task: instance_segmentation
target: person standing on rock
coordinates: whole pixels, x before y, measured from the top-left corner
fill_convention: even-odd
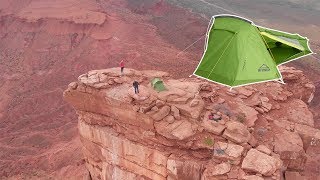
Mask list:
[[[139,93],[139,82],[136,81],[136,79],[133,83],[133,87],[134,87],[135,94]]]
[[[122,77],[124,70],[124,65],[125,67],[124,62],[124,60],[121,60],[119,65],[120,65],[121,71],[121,75]]]

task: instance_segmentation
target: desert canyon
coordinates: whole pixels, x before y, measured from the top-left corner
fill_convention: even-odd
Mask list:
[[[319,3],[311,0],[300,6],[294,0],[286,5],[272,1],[257,3],[251,3],[247,0],[217,2],[201,0],[195,4],[190,0],[96,0],[0,0],[0,179],[79,179],[84,178],[105,179],[284,179],[303,178],[312,180],[320,178],[320,122],[319,61],[308,57],[281,67],[286,85],[273,82],[232,89],[233,90],[195,78],[187,78],[194,70],[202,56],[204,40],[201,36],[205,34],[210,16],[230,9],[263,24],[289,31],[293,29],[311,39],[311,47],[314,52],[320,53],[319,18]],[[158,93],[151,88],[150,81],[155,76],[162,78],[168,90]],[[125,76],[119,77],[119,69],[114,69],[122,58],[126,60]],[[141,83],[141,94],[135,96],[131,86],[134,79]],[[222,120],[215,122],[206,118],[211,113],[221,116]],[[193,43],[192,47],[184,51],[186,47]],[[268,3],[275,4],[273,9]],[[286,15],[281,11],[284,6]]]

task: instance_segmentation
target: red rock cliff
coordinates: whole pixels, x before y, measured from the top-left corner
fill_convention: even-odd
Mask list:
[[[191,78],[175,80],[170,78],[168,73],[156,71],[139,71],[127,69],[122,77],[118,69],[95,70],[80,76],[77,82],[72,82],[64,93],[64,97],[75,109],[79,117],[79,131],[83,147],[83,152],[87,167],[93,179],[203,179],[282,179],[291,176],[302,176],[307,157],[306,150],[315,140],[320,139],[320,130],[314,128],[313,114],[309,111],[306,103],[312,101],[314,86],[301,72],[292,68],[283,67],[282,71],[286,84],[271,82],[236,88],[231,91],[224,87],[195,78]],[[164,82],[167,91],[157,92],[151,87],[150,82],[153,77],[160,77]],[[140,81],[140,93],[135,95],[131,84],[135,80]]]

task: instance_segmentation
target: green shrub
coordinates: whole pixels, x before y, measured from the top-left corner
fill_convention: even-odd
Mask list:
[[[214,144],[214,143],[213,139],[212,139],[208,137],[207,136],[204,140],[204,144],[208,145],[209,146],[213,146]]]

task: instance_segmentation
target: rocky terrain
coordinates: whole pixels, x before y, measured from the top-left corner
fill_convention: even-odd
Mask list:
[[[80,141],[78,137],[76,115],[72,109],[62,98],[63,91],[68,84],[81,74],[93,69],[116,67],[120,60],[124,59],[126,66],[141,69],[153,69],[166,70],[181,77],[189,75],[197,65],[203,46],[199,44],[197,54],[190,52],[176,56],[186,44],[190,44],[200,34],[206,31],[206,22],[182,9],[163,4],[157,4],[158,1],[152,1],[144,7],[137,3],[129,3],[123,0],[104,1],[82,0],[59,0],[55,1],[47,0],[43,1],[33,0],[0,0],[0,144],[0,179],[23,179],[38,178],[42,179],[55,178],[75,178],[82,175],[85,169],[82,159]],[[170,28],[178,42],[175,46],[169,43],[159,35],[159,32],[168,34]],[[186,32],[180,29],[182,25],[190,30]]]
[[[285,3],[273,0],[259,0],[259,4],[248,0],[196,0],[40,0],[0,0],[0,179],[79,179],[87,174],[81,149],[81,144],[77,127],[77,117],[72,107],[63,100],[62,94],[68,84],[82,74],[94,69],[117,67],[120,60],[125,60],[126,66],[140,70],[147,69],[159,70],[169,72],[173,78],[179,78],[188,77],[195,69],[202,55],[204,40],[201,36],[206,33],[209,17],[215,14],[226,13],[223,7],[253,20],[258,24],[290,32],[296,32],[311,38],[312,49],[319,54],[320,50],[318,33],[320,16],[316,0],[308,1],[301,1],[286,0]],[[309,106],[314,114],[314,121],[315,127],[320,128],[320,102],[319,63],[307,57],[289,64],[303,71],[314,83],[316,87],[313,100]],[[319,163],[320,153],[318,146],[309,146],[307,154],[311,156],[306,163],[306,173],[320,175]],[[185,47],[199,40],[184,51]]]
[[[118,68],[98,70],[93,70],[80,76],[77,81],[69,84],[68,89],[64,91],[64,99],[73,106],[78,115],[78,125],[86,167],[89,171],[92,179],[188,179],[192,180],[221,179],[301,179],[305,178],[316,179],[320,177],[304,168],[315,161],[311,149],[320,148],[320,130],[315,128],[313,115],[308,108],[307,104],[311,103],[314,97],[315,87],[305,76],[301,71],[287,67],[281,67],[281,71],[287,84],[283,85],[277,82],[269,82],[231,89],[195,78],[172,79],[168,73],[159,71],[138,71],[131,69],[126,69],[125,74],[121,76]],[[155,91],[149,82],[155,77],[160,77],[164,82],[166,90],[161,92]],[[135,95],[132,84],[135,79],[140,83],[140,93]]]

